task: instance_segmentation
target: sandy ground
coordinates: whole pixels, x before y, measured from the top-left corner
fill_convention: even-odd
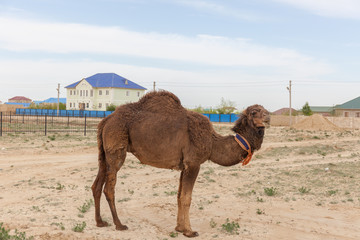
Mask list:
[[[203,164],[195,186],[190,214],[193,229],[199,232],[199,239],[299,239],[303,240],[326,239],[360,239],[360,132],[319,132],[292,130],[285,128],[273,127],[267,130],[263,146],[248,166],[222,167],[210,162]],[[77,136],[67,135],[37,136],[29,134],[11,135],[0,137],[0,221],[5,229],[15,229],[37,239],[186,239],[183,235],[175,233],[177,206],[176,196],[180,172],[156,168],[139,164],[135,157],[129,154],[123,168],[119,171],[116,189],[117,208],[121,221],[130,228],[126,231],[116,231],[114,225],[103,228],[96,228],[90,187],[97,173],[97,159],[96,136]],[[110,223],[112,218],[104,195],[101,204],[103,218]],[[229,134],[230,125],[216,125],[215,129],[223,134]],[[73,227],[84,222],[86,226],[82,232],[74,232]],[[233,232],[227,229],[234,227]]]

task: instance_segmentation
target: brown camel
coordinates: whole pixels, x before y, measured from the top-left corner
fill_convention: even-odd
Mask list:
[[[186,110],[175,95],[166,91],[154,92],[147,94],[137,102],[120,106],[114,112],[99,123],[97,137],[99,152],[99,169],[98,174],[92,186],[95,205],[95,219],[98,227],[103,227],[109,225],[100,217],[100,197],[103,190],[111,210],[113,220],[117,230],[126,230],[127,226],[123,225],[118,217],[114,201],[115,195],[115,186],[117,178],[117,173],[125,161],[126,153],[130,152],[139,159],[141,163],[160,168],[181,170],[178,194],[178,211],[176,231],[181,232],[188,237],[198,236],[197,232],[193,231],[190,225],[189,212],[193,187],[199,171],[201,164],[208,160],[224,166],[230,166],[242,162],[246,164],[251,158],[253,151],[260,149],[263,140],[265,124],[269,121],[268,111],[258,104],[249,107],[242,113],[232,129],[236,135],[222,136],[215,132],[208,118],[198,113]],[[247,144],[251,145],[246,148]]]

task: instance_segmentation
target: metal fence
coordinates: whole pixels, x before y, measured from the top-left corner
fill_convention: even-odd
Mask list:
[[[61,110],[57,111],[56,109],[25,109],[17,108],[16,110],[16,114],[25,115],[43,115],[52,116],[73,117],[86,117],[84,116],[91,117],[97,117],[102,118],[106,117],[112,113],[114,111],[100,111],[80,110]]]
[[[225,123],[225,122],[229,123],[230,122],[234,122],[239,118],[238,115],[234,114],[206,114],[204,113],[203,115],[207,116],[211,122],[221,122]]]
[[[79,110],[59,110],[59,113],[57,110],[51,109],[18,109],[20,108],[16,109],[16,114],[23,115],[46,115],[50,116],[77,117],[85,117],[83,116],[92,117],[97,117],[102,118],[106,117],[112,113],[114,111],[101,111]],[[238,119],[238,115],[234,114],[211,114],[203,113],[203,115],[208,117],[211,122],[234,122]]]
[[[0,112],[0,137],[5,133],[40,133],[46,135],[50,133],[80,133],[85,135],[89,133],[96,133],[98,124],[101,120],[103,118],[111,114],[113,111],[91,111],[69,110],[59,110],[59,111],[51,109],[16,109],[16,114],[9,112]],[[202,114],[208,117],[211,122],[235,122],[239,117],[235,114]]]
[[[75,133],[87,135],[88,134],[96,133],[98,124],[101,120],[101,118],[88,117],[86,114],[82,117],[65,116],[39,115],[14,114],[10,112],[0,112],[0,137],[7,133],[38,133],[46,135],[52,133]]]

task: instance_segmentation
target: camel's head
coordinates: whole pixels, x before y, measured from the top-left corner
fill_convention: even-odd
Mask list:
[[[263,106],[259,105],[254,105],[250,106],[241,113],[232,130],[237,133],[241,133],[243,132],[250,127],[253,131],[262,137],[264,136],[265,128],[269,126],[270,124],[270,117],[269,113]]]

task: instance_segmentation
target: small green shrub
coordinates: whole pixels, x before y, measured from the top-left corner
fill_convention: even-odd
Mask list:
[[[301,194],[305,194],[310,192],[312,190],[305,187],[302,186],[302,187],[298,189]]]
[[[277,194],[277,189],[273,187],[269,188],[264,188],[264,191],[267,196],[273,196]]]
[[[15,228],[15,235],[9,235],[10,229],[5,229],[2,222],[0,222],[0,239],[3,240],[31,240],[35,239],[31,236],[30,237],[26,237],[26,233],[24,232],[18,232],[17,228],[16,230]]]
[[[234,234],[239,235],[238,230],[240,227],[238,223],[233,221],[231,222],[230,223],[228,217],[226,220],[226,223],[222,224],[222,230],[229,234],[233,235]]]
[[[329,190],[328,192],[327,190],[327,195],[330,196],[335,195],[337,192],[337,190]]]
[[[86,226],[86,222],[81,222],[83,223],[76,224],[72,229],[74,232],[83,232]]]
[[[210,227],[213,228],[214,228],[218,225],[217,224],[212,218],[210,222]]]
[[[58,223],[51,223],[51,225],[54,225],[58,227],[62,230],[65,230],[65,228],[62,222]]]
[[[259,215],[265,214],[265,211],[260,209],[257,209],[256,213]]]
[[[48,136],[48,138],[52,141],[54,141],[56,139],[55,135],[51,135],[53,136]]]
[[[89,199],[91,200],[86,200],[86,201],[82,206],[77,208],[81,213],[86,213],[91,207],[92,206],[94,205],[93,199]]]
[[[57,183],[56,190],[62,190],[66,187],[65,186],[59,183]]]
[[[168,196],[170,196],[177,195],[177,191],[171,191],[169,192],[165,191],[164,193]]]
[[[178,233],[176,232],[172,232],[168,235],[173,238],[174,238],[178,237]]]

